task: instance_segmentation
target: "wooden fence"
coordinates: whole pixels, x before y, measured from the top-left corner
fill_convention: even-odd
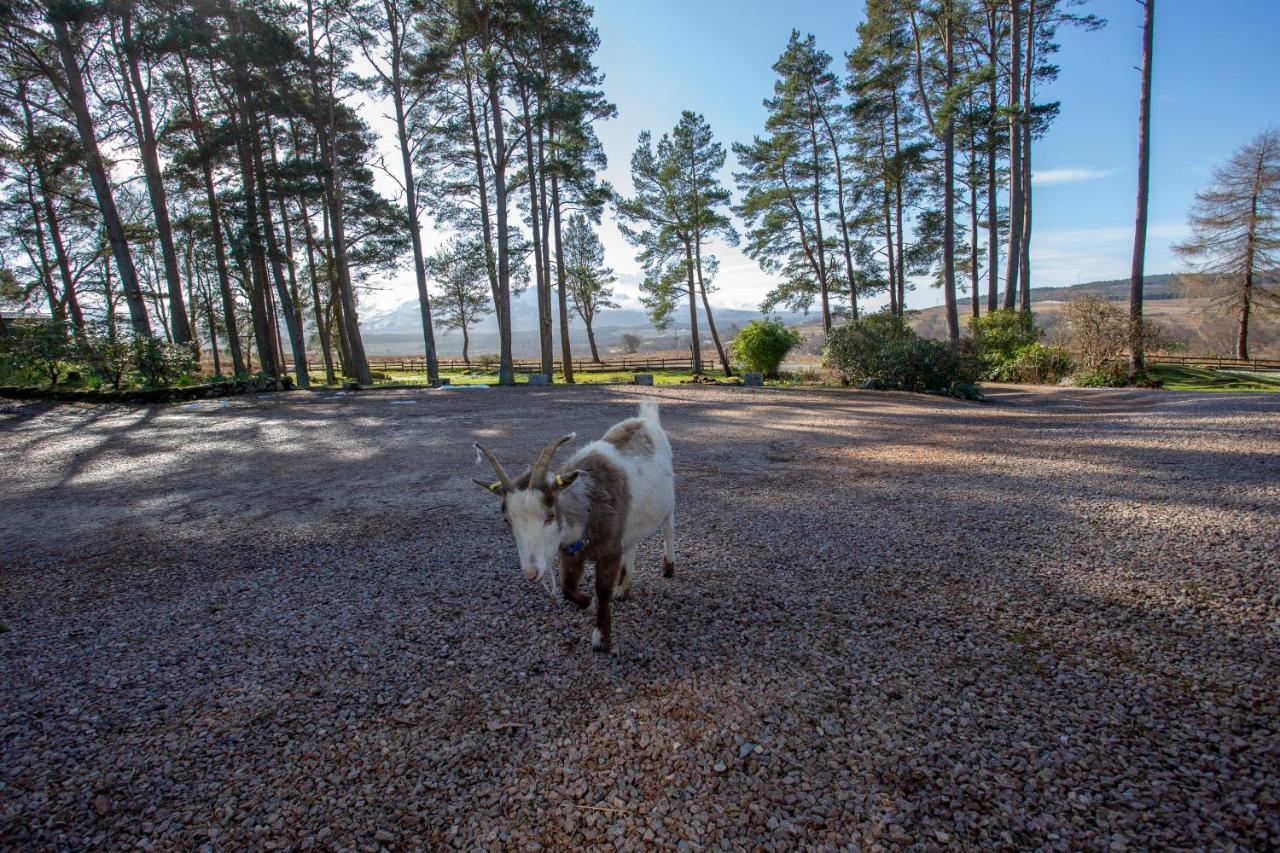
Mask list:
[[[1209,356],[1171,355],[1147,355],[1144,360],[1150,364],[1176,364],[1189,366],[1213,368],[1230,368],[1246,370],[1280,370],[1280,359],[1243,359]]]
[[[692,371],[692,359],[687,357],[639,356],[598,362],[575,359],[572,363],[573,371],[582,373],[605,372],[644,372],[658,370],[671,370]],[[425,356],[375,357],[369,357],[370,369],[377,371],[395,370],[405,372],[425,373],[427,368]],[[497,361],[473,358],[469,366],[460,359],[439,359],[438,364],[441,371],[469,370],[496,372],[498,368]],[[512,362],[515,373],[534,374],[542,372],[541,360],[519,359]],[[561,372],[562,362],[557,359],[552,366],[553,372]]]

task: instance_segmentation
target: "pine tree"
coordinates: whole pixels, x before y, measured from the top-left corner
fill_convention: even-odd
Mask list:
[[[426,259],[425,267],[429,276],[437,283],[436,295],[441,324],[445,329],[460,329],[463,337],[463,360],[469,367],[469,332],[475,322],[491,312],[485,246],[474,239],[453,238]]]
[[[576,214],[570,218],[564,236],[565,276],[573,308],[585,324],[592,360],[599,363],[600,359],[593,328],[594,321],[600,310],[619,307],[614,298],[613,284],[617,281],[613,269],[605,265],[603,246],[584,215]]]

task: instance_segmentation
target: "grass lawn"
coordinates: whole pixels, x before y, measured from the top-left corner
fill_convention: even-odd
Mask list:
[[[1270,372],[1203,368],[1170,364],[1155,364],[1149,366],[1148,371],[1153,377],[1161,381],[1165,389],[1177,391],[1265,391],[1280,392],[1280,372]]]

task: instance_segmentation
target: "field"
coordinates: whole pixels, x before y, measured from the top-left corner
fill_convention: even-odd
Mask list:
[[[1280,396],[1002,387],[986,405],[899,394],[816,390],[601,386],[278,394],[145,408],[26,404],[0,408],[0,733],[0,848],[495,848],[528,849],[841,846],[1101,849],[1280,846]],[[469,445],[480,439],[514,467],[564,430],[595,437],[647,395],[657,396],[675,449],[679,511],[676,577],[660,578],[660,542],[643,547],[633,597],[614,609],[615,656],[590,651],[590,619],[522,578],[494,499],[469,481],[488,472]]]

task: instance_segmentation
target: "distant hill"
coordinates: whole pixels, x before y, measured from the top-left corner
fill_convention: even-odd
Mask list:
[[[1033,288],[1031,292],[1032,303],[1051,301],[1067,301],[1085,295],[1090,295],[1113,301],[1127,301],[1129,297],[1129,279],[1124,279],[1091,282],[1061,287]],[[1182,298],[1187,295],[1188,278],[1199,278],[1176,274],[1162,274],[1144,277],[1144,300],[1154,300]]]
[[[689,320],[687,310],[677,311],[672,327],[661,332],[654,329],[645,311],[634,306],[602,311],[593,327],[601,356],[621,350],[623,335],[632,334],[640,338],[642,351],[687,351],[689,344]],[[415,298],[386,311],[373,313],[361,317],[361,330],[366,350],[372,355],[418,355],[424,351],[419,304]],[[534,357],[539,352],[537,294],[531,287],[512,300],[512,341],[516,358]],[[730,339],[739,327],[764,315],[757,311],[716,307],[714,318],[723,341]],[[470,333],[471,355],[498,352],[497,321],[491,314]],[[576,314],[570,314],[570,337],[575,355],[590,355],[584,324]],[[460,332],[443,332],[437,328],[437,346],[441,356],[461,356],[462,337]],[[699,331],[706,348],[713,353],[711,338],[700,307]],[[802,315],[783,312],[779,316],[787,323],[804,322]]]
[[[1148,275],[1144,280],[1144,315],[1157,323],[1175,340],[1180,341],[1191,355],[1231,355],[1234,351],[1236,317],[1214,306],[1215,297],[1222,294],[1222,288],[1204,277],[1176,274]],[[1124,279],[1083,283],[1066,287],[1033,288],[1031,292],[1036,323],[1050,342],[1057,336],[1065,304],[1086,294],[1128,305],[1129,281]],[[1256,313],[1251,328],[1251,352],[1258,357],[1280,357],[1280,323]],[[933,307],[917,312],[912,321],[917,331],[924,336],[941,339],[947,336],[945,310],[941,307]],[[968,322],[970,302],[963,298],[960,304],[962,325]],[[1274,282],[1278,277],[1272,272],[1266,279]]]

